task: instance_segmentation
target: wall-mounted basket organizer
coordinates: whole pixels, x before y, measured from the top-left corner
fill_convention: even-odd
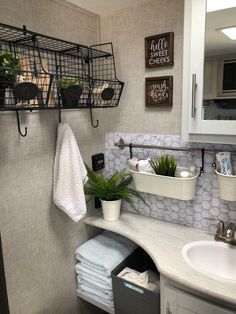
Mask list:
[[[131,172],[135,185],[136,189],[139,191],[158,195],[173,198],[184,200],[190,200],[194,198],[198,174],[192,177],[187,178],[171,177],[158,175],[132,171]],[[136,148],[150,149],[167,150],[173,151],[196,152],[200,152],[201,154],[202,164],[199,173],[199,177],[204,171],[204,165],[205,153],[211,153],[215,155],[218,151],[202,148],[180,147],[149,145],[136,144],[130,143],[125,143],[122,138],[114,145],[122,149],[126,147],[129,148],[130,154],[130,158],[133,158],[133,149]],[[216,171],[218,177],[219,185],[220,197],[225,200],[232,201],[236,201],[236,175],[226,176],[221,174]],[[230,151],[231,155],[236,155],[236,151]],[[216,167],[215,162],[211,166]]]
[[[54,38],[33,32],[27,30],[24,25],[22,29],[4,24],[0,24],[0,111],[17,111],[17,120],[19,123],[19,116],[18,112],[22,110],[43,110],[56,109],[60,111],[62,109],[89,109],[91,114],[91,122],[94,127],[98,127],[98,120],[96,124],[92,121],[92,108],[109,108],[118,106],[119,101],[123,90],[124,83],[117,79],[114,55],[112,43],[108,43],[90,46],[90,47]],[[6,52],[10,58],[14,59],[15,64],[9,63],[2,65],[3,55]],[[12,71],[11,75],[6,76],[6,70]]]
[[[218,179],[219,189],[220,198],[224,200],[232,201],[236,201],[236,175],[226,175],[219,173],[217,170],[215,171]]]
[[[198,174],[190,178],[184,178],[165,176],[153,174],[139,172],[130,170],[133,178],[136,190],[147,193],[155,194],[161,196],[178,199],[183,200],[190,200],[195,197],[195,193]]]

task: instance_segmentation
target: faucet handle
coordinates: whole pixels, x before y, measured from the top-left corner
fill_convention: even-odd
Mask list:
[[[235,236],[235,232],[236,228],[235,224],[231,222],[225,229],[225,242],[230,243],[234,243],[236,241]]]
[[[216,233],[214,238],[216,241],[220,241],[224,238],[225,226],[223,221],[222,220],[218,220],[217,228]]]
[[[216,234],[220,235],[220,236],[224,235],[225,227],[224,222],[222,220],[218,220],[218,222]]]

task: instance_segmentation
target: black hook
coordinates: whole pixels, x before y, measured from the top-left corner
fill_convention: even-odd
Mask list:
[[[59,107],[58,111],[59,115],[59,123],[61,123],[61,109]]]
[[[134,158],[133,157],[132,148],[133,148],[133,144],[131,142],[129,145],[130,155],[130,159]]]
[[[202,166],[201,166],[199,175],[200,177],[203,172],[204,174],[204,161],[205,149],[203,148],[202,147],[201,152]]]
[[[27,127],[25,127],[25,131],[24,135],[21,131],[20,124],[19,113],[17,109],[16,112],[17,120],[18,130],[19,134],[23,137],[26,137],[27,133]]]
[[[91,123],[94,128],[97,128],[99,124],[99,122],[97,119],[96,124],[94,124],[92,110],[90,107],[90,113]]]
[[[26,37],[26,25],[23,25],[23,33]]]

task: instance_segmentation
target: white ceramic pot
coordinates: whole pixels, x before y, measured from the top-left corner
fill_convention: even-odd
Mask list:
[[[109,201],[101,200],[103,215],[104,220],[109,221],[115,221],[119,220],[120,216],[121,200]]]

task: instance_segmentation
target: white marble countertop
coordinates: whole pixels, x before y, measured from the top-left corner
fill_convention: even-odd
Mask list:
[[[181,225],[170,223],[141,215],[129,213],[123,213],[119,221],[113,222],[107,222],[103,220],[101,213],[86,218],[85,222],[90,225],[118,233],[134,241],[148,253],[155,263],[157,268],[162,275],[172,280],[185,286],[205,294],[207,296],[213,297],[226,302],[236,305],[236,282],[208,276],[196,270],[189,266],[182,256],[182,249],[184,245],[192,241],[207,240],[213,240],[213,235],[201,230]]]

